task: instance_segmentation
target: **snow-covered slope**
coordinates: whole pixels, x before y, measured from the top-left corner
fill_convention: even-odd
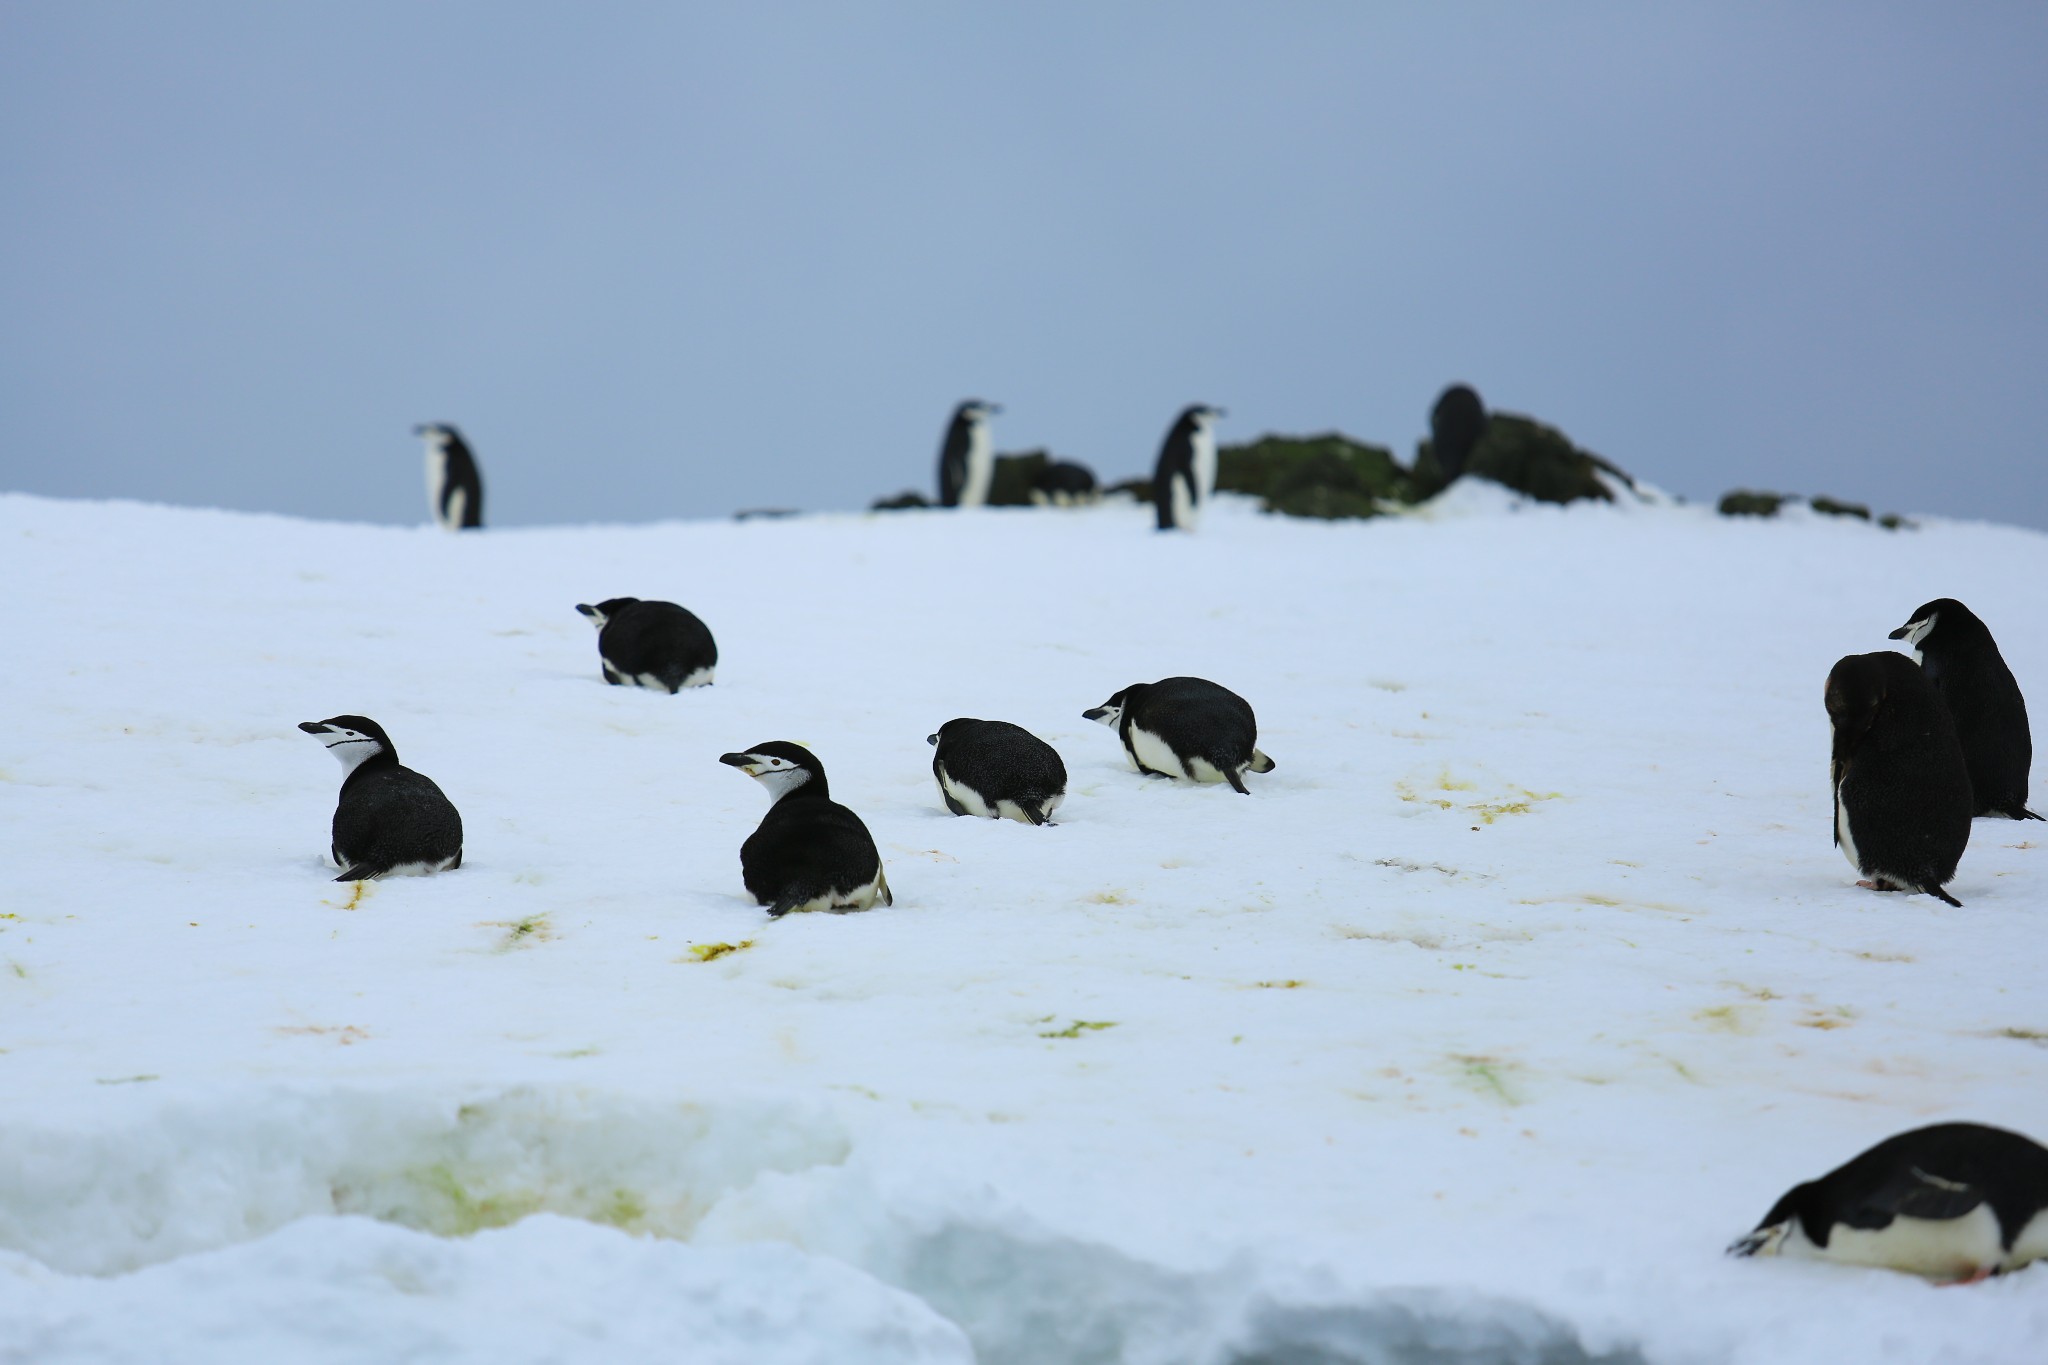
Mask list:
[[[123,505],[0,498],[0,716],[0,1361],[652,1358],[650,1343],[692,1342],[696,1360],[1249,1363],[1259,1361],[2039,1362],[2048,1331],[2048,1271],[1952,1290],[1892,1275],[1722,1256],[1783,1190],[1906,1126],[1963,1117],[2048,1136],[2048,862],[2040,827],[1980,820],[1953,891],[1967,908],[1861,891],[1829,837],[1823,678],[1935,596],[1959,596],[1991,624],[2023,685],[2048,693],[2048,536],[1938,521],[1898,535],[1848,521],[1728,522],[1694,508],[1524,508],[1464,486],[1412,519],[1327,525],[1266,518],[1226,501],[1194,536],[1157,536],[1137,507],[449,534]],[[776,737],[809,744],[882,846],[895,908],[770,923],[740,888],[737,852],[765,798],[717,755]],[[464,812],[464,868],[349,892],[321,862],[340,769],[295,723],[348,711],[372,716]],[[1250,795],[1141,779],[1084,711],[1123,685],[1187,672],[1246,695],[1277,768]],[[923,737],[957,714],[1019,722],[1060,749],[1072,781],[1055,829],[948,817]],[[622,594],[682,601],[718,634],[718,685],[676,697],[603,685],[579,603]]]

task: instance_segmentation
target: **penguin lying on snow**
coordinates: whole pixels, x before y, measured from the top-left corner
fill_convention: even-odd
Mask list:
[[[1924,892],[1958,908],[1961,904],[1941,888],[1952,879],[1970,836],[1972,811],[1970,779],[1950,714],[1919,667],[1901,654],[1887,651],[1844,657],[1829,673],[1824,698],[1832,727],[1831,780],[1834,791],[1834,841],[1871,889]]]
[[[1100,500],[1099,484],[1094,473],[1084,465],[1068,461],[1052,461],[1044,466],[1034,477],[1029,494],[1032,503],[1041,506],[1076,507],[1092,504]]]
[[[753,777],[768,789],[772,806],[741,849],[743,881],[748,891],[776,918],[795,910],[866,910],[876,904],[893,905],[876,844],[857,814],[831,800],[823,765],[807,748],[784,741],[769,741],[745,751],[724,754],[718,760]]]
[[[1795,1186],[1774,1205],[1754,1231],[1727,1248],[1732,1255],[1781,1255],[1895,1269],[1938,1279],[1971,1282],[2048,1257],[2048,1149],[2019,1134],[1974,1123],[1946,1123],[1891,1136],[1822,1178]]]
[[[978,507],[986,504],[996,466],[991,437],[986,418],[1002,411],[999,405],[971,398],[957,405],[943,438],[939,464],[940,506]]]
[[[1067,774],[1060,756],[1050,745],[1020,727],[1007,722],[957,718],[944,723],[927,741],[937,747],[932,766],[946,806],[954,815],[1009,819],[1043,826],[1064,798]]]
[[[1117,730],[1129,757],[1140,772],[1207,783],[1228,782],[1238,793],[1249,794],[1241,775],[1246,771],[1263,774],[1275,770],[1275,763],[1256,748],[1256,722],[1251,706],[1242,697],[1212,682],[1192,677],[1172,677],[1153,684],[1135,684],[1115,692],[1102,706],[1085,711],[1082,716]]]
[[[703,622],[692,613],[674,603],[623,597],[606,600],[596,605],[579,604],[576,609],[596,626],[604,679],[614,685],[632,685],[675,693],[682,689],[712,684],[718,655],[713,637]]]
[[[1973,786],[1975,815],[1995,814],[2014,819],[2043,819],[2026,808],[2031,761],[2031,739],[2024,698],[1988,629],[1974,613],[1955,599],[1937,599],[1917,608],[1907,624],[1891,632],[1889,638],[1906,641],[1952,715]]]
[[[472,453],[452,424],[426,423],[416,427],[414,432],[426,441],[426,480],[431,512],[442,527],[449,530],[482,529],[483,496],[480,475]]]
[[[398,763],[395,747],[379,724],[362,716],[345,715],[299,725],[300,730],[318,737],[343,766],[345,776],[332,824],[331,857],[342,871],[335,881],[350,881],[451,870],[461,865],[463,824],[456,809],[433,780]]]
[[[1155,465],[1153,484],[1158,529],[1195,529],[1199,514],[1214,497],[1218,458],[1213,425],[1216,419],[1226,415],[1223,409],[1195,403],[1182,411],[1165,437]]]

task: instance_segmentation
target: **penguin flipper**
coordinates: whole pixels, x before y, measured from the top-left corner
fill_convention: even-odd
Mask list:
[[[965,816],[969,814],[964,805],[955,799],[951,794],[942,789],[942,796],[948,810],[955,816]]]
[[[1226,780],[1235,791],[1241,794],[1250,794],[1238,769],[1234,767],[1225,767],[1223,773]]]
[[[2019,806],[2011,817],[2017,820],[2043,820],[2047,818],[2028,809],[2023,806]]]
[[[1034,826],[1041,826],[1048,823],[1040,801],[1019,801],[1015,804],[1028,823]]]
[[[804,904],[810,899],[793,890],[784,890],[768,908],[769,917],[779,919]]]
[[[887,883],[885,873],[878,869],[877,875],[878,893],[877,901],[883,907],[893,907],[893,894]]]

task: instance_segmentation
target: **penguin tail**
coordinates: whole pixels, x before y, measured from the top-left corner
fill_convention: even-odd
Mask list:
[[[1963,908],[1962,903],[1954,898],[1941,887],[1936,886],[1926,888],[1926,893],[1931,895],[1950,906],[1956,908]]]
[[[877,900],[880,905],[887,907],[893,907],[893,894],[888,885],[885,873],[878,868],[877,880],[878,892]]]
[[[1233,789],[1240,794],[1250,794],[1238,769],[1234,767],[1225,767],[1223,770],[1225,778]]]
[[[375,879],[384,875],[389,869],[366,863],[352,865],[335,878],[334,882],[351,882]]]

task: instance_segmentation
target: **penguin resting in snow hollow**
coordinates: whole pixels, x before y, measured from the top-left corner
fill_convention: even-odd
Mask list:
[[[718,761],[752,776],[769,790],[771,806],[754,833],[741,846],[742,879],[748,891],[777,918],[793,911],[866,910],[877,904],[894,904],[874,840],[857,814],[830,799],[826,776],[820,761],[806,748],[786,741],[769,741],[745,751],[723,754]]]
[[[1034,825],[1051,824],[1049,817],[1064,798],[1067,774],[1060,756],[1050,745],[1024,729],[1008,722],[958,718],[945,722],[927,741],[936,747],[932,768],[947,809],[957,816],[1004,818]]]
[[[425,776],[399,764],[394,746],[380,725],[362,716],[342,715],[324,721],[300,723],[299,730],[318,737],[342,765],[345,775],[331,829],[330,855],[342,873],[335,880],[341,882],[451,870],[461,865],[463,832],[459,813],[438,786]]]
[[[672,694],[686,688],[712,685],[718,656],[715,643],[706,625],[691,612],[671,602],[622,597],[576,607],[599,631],[598,644],[604,678],[613,685],[635,685]]]
[[[1888,638],[1906,641],[1953,717],[1972,783],[1975,815],[2003,815],[2012,819],[2043,819],[2026,808],[2031,762],[2031,737],[2023,694],[1987,627],[1972,611],[1955,599],[1937,599],[1918,608],[1906,624],[1891,632]]]
[[[2017,1133],[1972,1123],[1944,1123],[1892,1136],[1821,1178],[1795,1186],[1772,1207],[1754,1231],[1727,1248],[1732,1256],[1779,1255],[1893,1269],[1944,1281],[1970,1283],[2048,1257],[2048,1149]]]
[[[414,432],[426,442],[426,478],[430,510],[439,524],[446,530],[482,529],[483,494],[480,473],[470,448],[452,424],[426,423],[416,427]]]
[[[1858,884],[1870,889],[1924,892],[1958,908],[1961,904],[1941,888],[1952,879],[1971,833],[1972,799],[1968,772],[1949,712],[1920,668],[1902,654],[1885,651],[1844,657],[1830,670],[1824,699],[1832,727],[1831,776],[1835,843],[1865,879]]]
[[[1115,692],[1103,705],[1083,712],[1083,717],[1116,729],[1131,760],[1141,773],[1209,783],[1228,782],[1238,793],[1249,794],[1241,774],[1273,772],[1276,764],[1256,748],[1256,720],[1246,699],[1212,682],[1192,677],[1172,677],[1153,684],[1135,684]]]

